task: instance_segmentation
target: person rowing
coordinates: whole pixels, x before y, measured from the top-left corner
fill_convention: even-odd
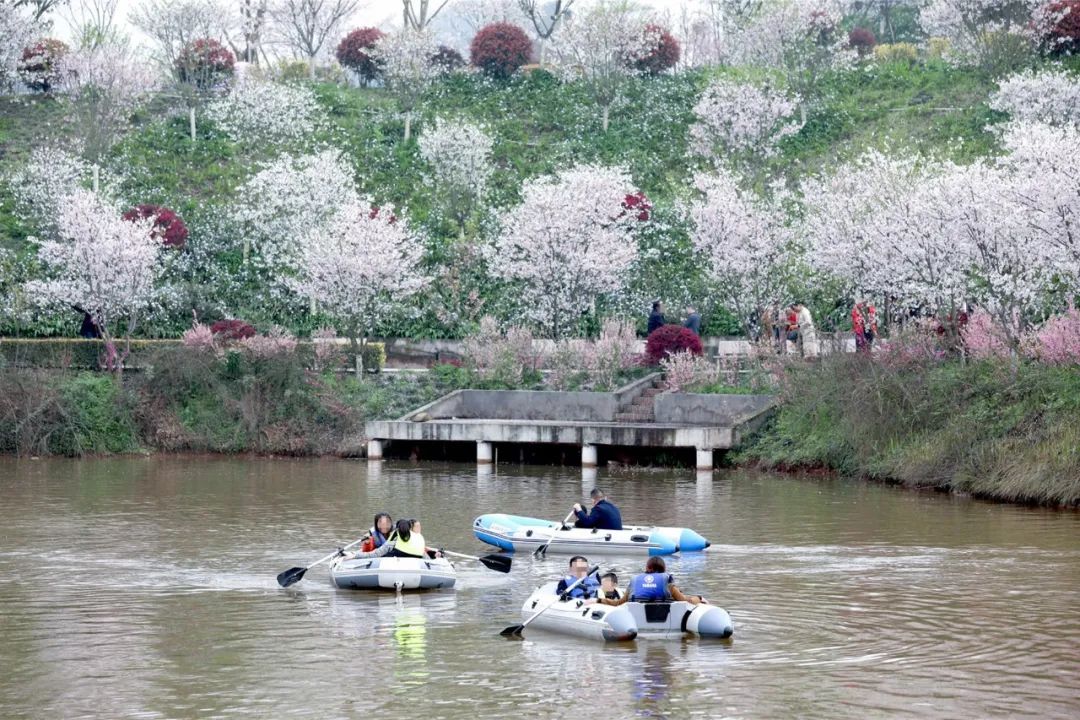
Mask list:
[[[427,547],[421,531],[421,523],[414,519],[400,519],[386,541],[373,550],[344,554],[347,559],[365,559],[387,557],[436,558],[442,557],[441,550]]]
[[[575,599],[587,599],[596,597],[601,583],[593,575],[589,575],[589,567],[588,560],[582,556],[573,556],[569,562],[569,573],[560,580],[556,588],[556,593],[562,600]],[[585,579],[567,592],[566,590],[583,578]]]
[[[394,528],[394,524],[391,515],[385,512],[380,512],[375,515],[372,527],[369,530],[360,549],[361,552],[370,552],[375,550],[382,546],[388,539]]]
[[[573,507],[577,519],[574,527],[583,528],[593,528],[603,530],[622,530],[623,526],[620,512],[614,504],[607,500],[604,492],[599,488],[592,488],[590,495],[593,505],[587,514],[581,505],[576,503]]]
[[[648,557],[645,567],[645,573],[633,576],[625,593],[620,599],[610,599],[606,597],[590,600],[586,600],[586,604],[600,603],[605,605],[618,606],[628,602],[663,602],[680,601],[698,605],[707,602],[701,595],[687,595],[681,592],[674,582],[673,576],[666,572],[666,565],[661,557]]]

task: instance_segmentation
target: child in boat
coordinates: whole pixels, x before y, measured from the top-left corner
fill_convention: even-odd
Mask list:
[[[617,600],[621,598],[623,594],[618,588],[618,580],[617,575],[613,572],[608,572],[601,576],[600,590],[598,596],[600,598],[605,598],[611,600]]]

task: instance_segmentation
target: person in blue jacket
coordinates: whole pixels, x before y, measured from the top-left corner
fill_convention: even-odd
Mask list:
[[[626,593],[619,599],[610,599],[602,597],[595,601],[607,605],[617,606],[627,602],[660,602],[683,601],[696,605],[707,602],[701,595],[687,595],[681,592],[674,582],[673,576],[666,572],[666,566],[662,558],[653,556],[646,561],[645,573],[634,576],[630,582]]]
[[[622,530],[623,528],[620,512],[616,506],[607,500],[603,491],[598,488],[593,488],[589,494],[593,502],[593,506],[587,514],[580,504],[575,504],[573,507],[577,520],[574,527],[585,528],[592,528],[608,530]]]
[[[594,574],[586,576],[589,570],[588,560],[582,556],[573,556],[569,562],[569,574],[561,578],[556,588],[556,594],[563,599],[587,599],[596,597],[601,584]],[[567,593],[567,588],[582,578],[586,579]]]

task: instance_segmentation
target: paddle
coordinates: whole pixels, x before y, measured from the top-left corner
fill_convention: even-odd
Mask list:
[[[445,550],[440,551],[445,555],[447,555],[481,562],[484,566],[492,570],[503,573],[509,573],[511,568],[512,558],[492,554],[480,557],[463,554]]]
[[[536,549],[533,553],[534,557],[541,557],[542,555],[546,555],[547,548],[551,543],[559,529],[566,525],[575,514],[574,510],[571,511],[560,525],[559,528],[553,529],[552,535],[546,543]]]
[[[307,571],[316,566],[333,559],[345,550],[363,542],[364,537],[313,563],[306,567],[293,567],[281,573],[277,576],[277,582],[282,587],[287,587],[301,580]]]
[[[534,620],[545,611],[554,605],[558,600],[558,595],[556,601],[548,604],[529,618],[523,624],[507,627],[500,632],[500,635],[505,637],[520,636],[523,630]],[[599,571],[599,565],[595,565],[584,576],[573,583],[564,590],[563,595],[567,594],[592,575]]]

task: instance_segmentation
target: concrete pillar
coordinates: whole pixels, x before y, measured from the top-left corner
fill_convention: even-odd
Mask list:
[[[597,448],[593,445],[583,445],[581,452],[581,462],[583,468],[593,468],[597,467]]]
[[[697,470],[702,471],[707,470],[711,471],[713,468],[713,450],[710,448],[696,448],[696,466]]]
[[[382,440],[372,439],[367,442],[367,456],[368,460],[381,460],[383,456]]]
[[[491,464],[493,460],[492,442],[477,441],[477,461],[478,465]]]

